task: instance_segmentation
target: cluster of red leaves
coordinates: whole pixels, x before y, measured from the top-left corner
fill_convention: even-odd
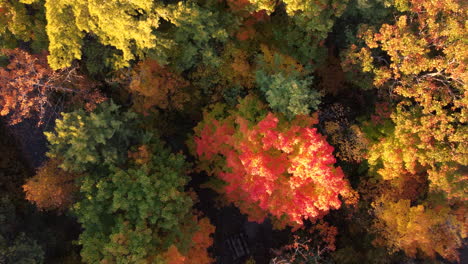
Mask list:
[[[8,50],[5,49],[0,51],[9,58],[9,64],[5,67],[0,67],[0,115],[5,116],[9,115],[11,125],[19,123],[26,118],[32,117],[34,112],[38,114],[39,124],[41,124],[46,114],[47,108],[53,105],[50,98],[52,93],[56,92],[60,92],[72,95],[68,103],[80,103],[88,110],[92,110],[99,103],[106,99],[95,89],[96,85],[89,81],[83,76],[77,73],[76,68],[70,68],[58,71],[54,71],[48,66],[46,54],[32,55],[20,49]]]
[[[43,166],[39,168],[35,176],[29,179],[23,187],[23,189],[26,195],[26,199],[36,204],[39,209],[44,210],[48,210],[57,209],[61,211],[66,210],[74,201],[73,197],[78,189],[74,182],[78,175],[66,172],[58,167],[61,162],[55,159],[51,159],[44,164]]]
[[[298,227],[302,225],[304,219],[315,220],[327,214],[330,209],[337,209],[342,205],[338,195],[347,197],[351,195],[352,191],[340,167],[334,167],[335,159],[332,153],[334,148],[328,144],[325,138],[312,125],[317,123],[317,117],[297,117],[294,121],[281,120],[271,112],[256,124],[249,121],[238,114],[222,120],[204,120],[208,125],[201,128],[195,137],[196,151],[201,161],[214,161],[219,157],[225,158],[225,162],[211,172],[227,183],[221,191],[226,194],[227,200],[237,205],[243,213],[246,213],[251,221],[262,222],[268,214],[272,215],[278,227],[289,225]],[[205,119],[211,117],[205,114]]]

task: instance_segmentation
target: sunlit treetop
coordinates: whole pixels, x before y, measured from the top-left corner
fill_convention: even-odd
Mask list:
[[[360,63],[362,72],[371,72],[374,76],[373,85],[379,88],[389,87],[394,93],[413,100],[422,106],[423,113],[433,113],[442,114],[447,110],[453,110],[452,115],[457,115],[461,122],[466,122],[467,96],[466,84],[468,80],[468,74],[466,70],[466,59],[468,55],[466,21],[468,14],[461,1],[455,0],[445,0],[436,2],[411,0],[413,1],[396,1],[395,6],[401,11],[405,13],[397,17],[394,24],[385,24],[378,30],[363,27],[360,34],[367,46],[360,48],[353,46],[348,60],[344,61],[345,65],[355,62]]]
[[[256,97],[248,96],[240,102],[235,110],[226,112],[226,108],[221,105],[214,106],[213,110],[204,114],[204,119],[195,129],[196,154],[200,160],[200,168],[217,177],[226,183],[216,189],[225,195],[229,202],[233,202],[242,212],[247,214],[251,220],[261,222],[268,215],[272,215],[278,228],[288,225],[299,227],[305,219],[315,220],[322,217],[332,209],[337,209],[342,205],[338,195],[348,198],[352,195],[352,190],[341,169],[333,165],[336,161],[332,154],[333,149],[312,125],[317,122],[316,117],[299,116],[291,121],[267,111],[264,105]]]
[[[467,237],[466,222],[466,207],[460,207],[454,210],[447,205],[435,205],[429,204],[412,206],[410,200],[403,199],[395,201],[388,197],[383,196],[372,204],[375,210],[376,219],[373,226],[374,232],[380,233],[374,243],[380,246],[385,246],[392,252],[402,250],[409,256],[414,258],[419,254],[435,259],[437,254],[450,261],[460,261],[458,250],[463,244],[463,239]]]
[[[159,2],[149,1],[102,1],[88,0],[84,1],[56,0],[45,0],[47,25],[46,30],[50,41],[49,50],[49,62],[52,68],[56,69],[68,67],[74,59],[81,59],[81,48],[83,44],[83,38],[87,32],[96,35],[101,43],[112,46],[121,51],[120,66],[124,66],[137,55],[141,55],[144,50],[154,48],[157,44],[156,36],[151,32],[159,26],[159,17],[158,12]]]
[[[368,163],[384,180],[394,180],[399,181],[406,177],[414,178],[417,174],[428,179],[430,190],[436,192],[443,191],[449,198],[467,200],[466,190],[468,182],[463,168],[468,165],[467,152],[468,136],[466,126],[460,125],[453,116],[439,115],[427,115],[423,114],[421,107],[410,107],[412,104],[401,102],[391,115],[392,126],[387,126],[378,140],[368,148]]]

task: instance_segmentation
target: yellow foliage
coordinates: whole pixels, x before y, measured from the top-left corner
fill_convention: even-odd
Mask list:
[[[403,250],[409,257],[415,257],[418,252],[435,259],[436,253],[449,260],[454,261],[459,260],[457,249],[463,245],[463,239],[467,237],[466,230],[466,218],[457,216],[458,212],[452,212],[449,206],[437,206],[434,208],[422,205],[412,206],[409,200],[399,200],[394,202],[386,197],[382,197],[373,204],[377,219],[374,224],[374,228],[380,232],[380,238],[374,241],[377,245],[386,246],[392,251]]]
[[[467,178],[461,167],[468,165],[468,135],[464,126],[457,126],[453,116],[447,115],[424,115],[418,108],[414,108],[410,111],[404,109],[408,105],[402,102],[390,117],[395,124],[394,132],[370,147],[368,153],[368,163],[373,168],[378,168],[377,172],[381,175],[384,180],[397,181],[416,175],[422,175],[430,180],[429,188],[433,191],[444,191],[449,199],[466,199],[466,192],[465,187]]]
[[[70,0],[46,0],[45,4],[46,10],[47,26],[46,30],[50,41],[49,50],[49,64],[54,69],[69,67],[74,59],[81,59],[81,48],[85,32],[92,33],[97,36],[102,44],[112,46],[121,51],[122,55],[116,65],[117,69],[128,65],[129,61],[135,59],[135,53],[140,56],[144,50],[154,48],[159,43],[152,31],[159,26],[160,13],[159,2],[140,0],[107,1],[87,0],[74,1]],[[137,15],[144,12],[144,16]]]

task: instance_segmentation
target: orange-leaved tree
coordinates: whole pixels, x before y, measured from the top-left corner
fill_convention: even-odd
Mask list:
[[[239,104],[235,110],[228,111],[225,105],[216,104],[211,111],[204,112],[204,120],[195,127],[195,153],[200,161],[200,168],[222,180],[223,184],[214,189],[226,195],[226,199],[234,204],[253,221],[262,222],[266,216],[271,215],[276,226],[280,228],[288,225],[300,228],[304,219],[316,220],[327,214],[332,209],[338,209],[342,205],[338,196],[351,197],[353,192],[340,167],[334,167],[336,161],[332,153],[333,149],[313,125],[317,123],[317,116],[299,116],[291,121],[282,116],[267,111],[266,106],[253,96],[246,96]]]
[[[26,195],[26,199],[34,203],[40,210],[48,210],[57,209],[61,211],[68,209],[74,201],[74,197],[79,187],[75,184],[75,180],[78,176],[77,174],[65,171],[58,167],[62,161],[55,159],[50,159],[38,169],[36,175],[28,180],[25,185],[22,185]]]
[[[54,104],[51,95],[56,92],[71,95],[67,103],[76,103],[84,105],[87,110],[91,110],[95,108],[96,104],[106,100],[96,88],[95,84],[85,78],[83,75],[79,74],[76,68],[68,68],[57,71],[52,70],[47,64],[46,54],[42,54],[34,55],[18,48],[11,50],[5,49],[1,50],[2,54],[8,57],[10,63],[5,67],[0,67],[0,116],[8,116],[11,124],[15,124],[20,123],[23,119],[37,116],[39,121],[38,124],[41,125],[46,114],[47,108]]]
[[[215,228],[210,222],[208,218],[204,217],[197,221],[197,226],[198,230],[192,234],[192,238],[191,245],[186,254],[183,255],[176,246],[172,245],[169,248],[163,256],[165,261],[169,264],[206,264],[215,262],[208,254],[207,249],[212,246],[213,242],[213,238],[210,236],[215,233]]]

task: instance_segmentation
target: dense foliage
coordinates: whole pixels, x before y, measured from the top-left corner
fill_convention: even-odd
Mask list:
[[[61,166],[65,171],[85,173],[86,175],[78,179],[81,199],[73,206],[73,211],[84,229],[78,242],[83,246],[81,254],[84,261],[91,263],[103,262],[132,263],[163,261],[165,251],[174,246],[184,254],[193,246],[200,247],[191,240],[191,234],[197,231],[197,217],[192,214],[193,201],[183,188],[187,180],[184,174],[187,167],[183,156],[170,153],[158,138],[149,132],[137,133],[138,125],[137,115],[131,112],[122,112],[113,102],[101,104],[94,112],[87,114],[82,111],[65,114],[63,120],[58,122],[54,133],[47,134],[51,144],[49,155],[53,157],[59,155],[64,158]]]
[[[465,0],[277,0],[100,1],[96,0],[0,0],[0,121],[4,121],[14,138],[5,140],[36,162],[10,158],[9,145],[0,151],[0,263],[211,263],[215,262],[282,263],[416,263],[467,262],[458,252],[467,245],[468,151],[467,107],[468,7]],[[40,167],[24,169],[38,161],[44,162]],[[38,149],[47,145],[48,151],[44,157]]]
[[[323,216],[331,209],[338,209],[341,204],[338,194],[349,198],[351,190],[349,184],[344,178],[341,168],[334,168],[335,159],[332,154],[333,149],[319,133],[311,126],[317,122],[313,117],[298,116],[290,122],[267,111],[265,106],[255,97],[245,97],[239,104],[236,109],[223,116],[226,110],[224,105],[215,105],[213,110],[205,113],[203,121],[195,129],[196,153],[200,160],[200,167],[225,182],[225,186],[220,191],[225,194],[227,200],[236,204],[240,210],[248,215],[250,220],[262,222],[268,214],[273,216],[279,226],[290,225],[303,225],[303,219],[314,220]]]

